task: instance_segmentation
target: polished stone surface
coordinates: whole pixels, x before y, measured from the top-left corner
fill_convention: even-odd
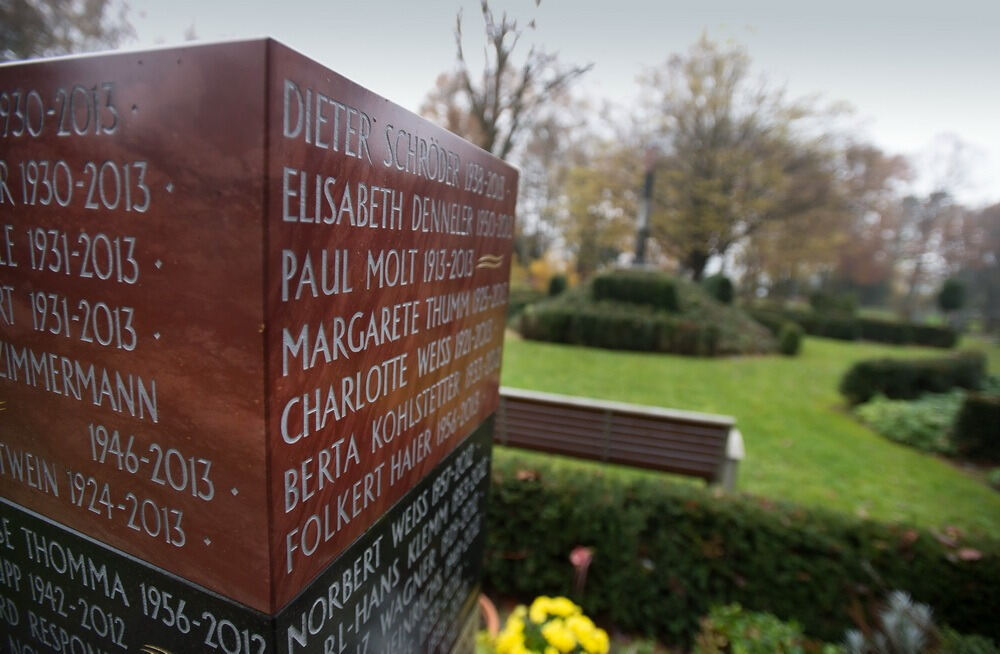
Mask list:
[[[274,616],[327,571],[342,553],[426,477],[496,409],[518,173],[491,156],[274,41],[258,40],[0,66],[0,396],[0,492],[8,501],[251,610]]]

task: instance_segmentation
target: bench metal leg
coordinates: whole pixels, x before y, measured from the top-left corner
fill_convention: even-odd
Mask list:
[[[727,491],[735,491],[739,466],[745,455],[745,450],[741,431],[732,428],[729,433],[726,446],[725,457],[721,463],[713,483],[721,486]]]

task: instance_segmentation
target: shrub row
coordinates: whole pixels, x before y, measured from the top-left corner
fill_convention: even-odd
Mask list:
[[[860,329],[862,339],[872,341],[896,344],[913,344],[944,348],[950,348],[955,346],[958,340],[958,333],[950,327],[900,322],[870,318],[857,318]]]
[[[614,349],[672,353],[705,356],[713,356],[718,352],[719,330],[714,324],[702,325],[662,313],[621,311],[619,307],[603,307],[598,305],[540,304],[528,307],[521,315],[519,328],[521,335],[528,339]]]
[[[660,272],[635,270],[617,270],[599,275],[593,279],[592,286],[593,300],[610,300],[650,306],[654,308],[672,312],[679,311],[676,286],[670,277]]]
[[[985,356],[979,352],[963,352],[956,355],[935,358],[913,359],[881,359],[860,361],[850,369],[841,381],[840,392],[853,404],[863,403],[878,394],[894,399],[914,399],[925,393],[944,393],[954,388],[977,389],[983,380],[986,367]]]
[[[519,315],[524,309],[528,305],[546,298],[544,294],[530,287],[520,286],[512,286],[509,293],[507,313],[508,317],[513,317]]]
[[[849,317],[821,316],[812,312],[791,310],[782,310],[770,308],[749,308],[748,312],[752,318],[769,329],[773,334],[777,335],[783,326],[790,322],[800,325],[807,334],[842,340],[857,340],[861,335],[855,318]]]
[[[958,452],[962,455],[972,459],[996,462],[1000,462],[1000,395],[968,393],[956,420],[953,430],[952,439]]]
[[[767,308],[753,308],[748,311],[753,318],[777,334],[782,324],[789,321],[799,324],[807,334],[841,340],[856,340],[860,339],[891,344],[913,344],[944,348],[951,348],[957,343],[958,335],[951,328],[862,317],[829,315],[807,311]]]
[[[825,315],[834,315],[851,316],[857,313],[857,299],[852,293],[839,293],[824,291],[815,291],[809,295],[809,304],[815,312]]]
[[[499,449],[495,456],[489,516],[485,582],[489,591],[528,600],[537,595],[563,594],[578,599],[587,613],[633,633],[644,633],[674,644],[689,644],[698,630],[698,621],[713,605],[737,602],[752,611],[765,611],[800,623],[808,635],[837,642],[851,623],[847,610],[853,602],[867,603],[893,589],[901,589],[933,607],[938,622],[963,631],[998,638],[1000,630],[994,607],[1000,606],[1000,543],[950,542],[920,530],[871,522],[847,515],[813,511],[744,498],[716,495],[703,489],[644,476],[629,477],[573,462],[552,463]],[[594,548],[582,595],[574,592],[574,570],[567,557],[577,545]]]

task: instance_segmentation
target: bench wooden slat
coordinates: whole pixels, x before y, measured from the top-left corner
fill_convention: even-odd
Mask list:
[[[654,429],[662,429],[664,425],[669,425],[672,431],[676,431],[680,433],[689,433],[693,435],[710,436],[714,435],[724,437],[732,427],[721,425],[706,425],[688,422],[677,422],[660,420],[649,418],[637,418],[630,416],[620,416],[616,417],[616,424],[626,426],[640,428],[645,426]]]
[[[594,430],[588,425],[576,425],[564,423],[544,423],[521,417],[508,417],[504,420],[498,422],[506,433],[508,438],[529,438],[535,435],[549,435],[556,438],[563,437],[570,441],[576,440],[583,442],[590,440],[606,442],[607,438],[605,433],[601,430]]]
[[[596,409],[608,410],[621,415],[636,415],[657,417],[673,422],[693,422],[697,424],[716,424],[731,427],[735,426],[735,420],[728,416],[670,409],[588,398],[569,396],[505,387],[500,387],[501,398],[518,401],[547,402],[562,406],[582,407],[588,410]]]
[[[734,422],[732,418],[581,398],[501,388],[500,409],[497,416],[495,440],[500,444],[700,477],[710,481],[717,478],[726,455],[727,444]]]
[[[536,416],[547,419],[554,420],[581,420],[586,421],[599,419],[606,413],[603,411],[580,411],[574,408],[551,406],[540,404],[523,404],[519,402],[512,402],[507,404],[509,410],[520,414]]]
[[[659,430],[648,429],[640,430],[626,428],[613,423],[611,431],[613,437],[635,440],[648,440],[657,442],[668,441],[679,444],[685,444],[696,447],[704,447],[714,451],[724,446],[726,435],[718,434],[701,435],[676,432],[673,425],[665,425]]]
[[[557,420],[544,414],[523,412],[516,408],[508,406],[504,416],[498,420],[498,429],[507,439],[522,438],[533,438],[532,434],[552,433],[583,441],[594,439],[604,440],[609,436],[612,443],[624,438],[636,442],[647,442],[653,445],[669,441],[679,449],[688,449],[705,452],[717,456],[725,446],[726,435],[714,433],[706,435],[679,433],[673,431],[674,425],[663,425],[659,430],[649,427],[642,429],[628,429],[613,422],[606,431],[601,424],[594,421],[568,420]]]
[[[639,418],[614,414],[614,424],[616,428],[625,428],[646,429],[652,432],[663,432],[668,425],[671,433],[690,435],[701,438],[710,437],[725,439],[731,427],[720,425],[699,425],[692,423],[680,423],[668,422],[661,419]],[[512,401],[508,399],[505,404],[508,414],[529,417],[544,423],[565,421],[582,422],[604,419],[605,411],[580,411],[575,408],[560,407],[553,405],[544,405],[519,401]]]
[[[609,450],[609,456],[626,456],[635,458],[667,460],[688,463],[695,466],[703,465],[713,469],[718,465],[719,457],[697,452],[686,452],[677,450],[665,451],[661,448],[659,449],[637,446],[625,443],[612,444]]]
[[[709,482],[713,481],[716,476],[714,469],[710,470],[705,470],[693,467],[684,463],[676,464],[668,462],[657,462],[646,460],[637,460],[622,458],[609,458],[608,462],[617,464],[678,474],[691,477],[696,477],[704,479]]]

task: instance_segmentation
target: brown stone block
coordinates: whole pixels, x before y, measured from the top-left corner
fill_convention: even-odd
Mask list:
[[[25,508],[265,614],[276,614],[496,409],[518,172],[495,158],[276,42],[259,40],[0,66],[0,401],[0,495]]]

